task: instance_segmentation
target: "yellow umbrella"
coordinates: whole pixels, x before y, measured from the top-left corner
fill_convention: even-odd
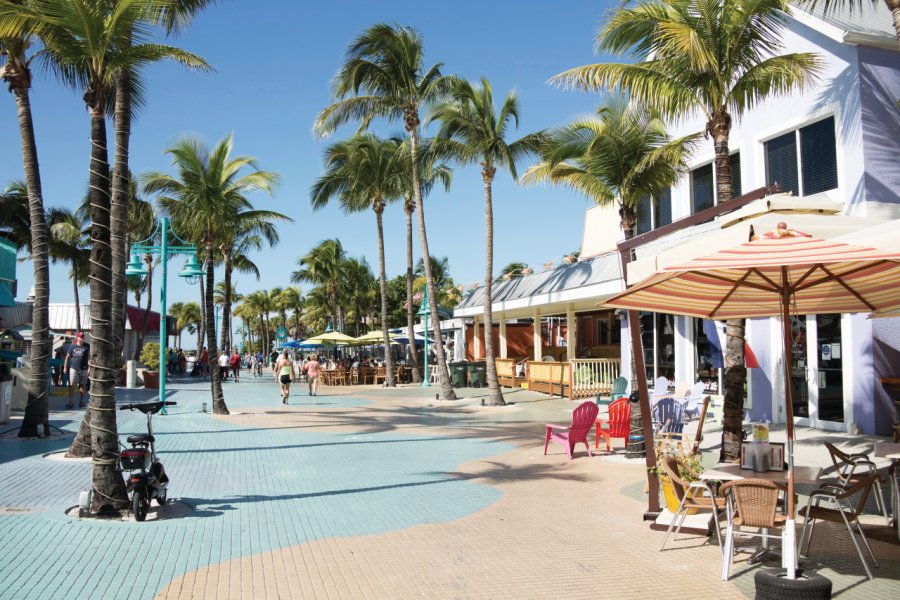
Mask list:
[[[356,343],[356,339],[352,337],[339,332],[326,332],[314,337],[303,341],[304,343],[311,344],[315,344],[341,346],[351,345]]]
[[[370,345],[383,343],[384,339],[384,332],[381,330],[375,330],[355,339],[355,343],[362,345]],[[390,332],[388,332],[389,340],[393,343],[395,338],[399,337],[398,335]]]

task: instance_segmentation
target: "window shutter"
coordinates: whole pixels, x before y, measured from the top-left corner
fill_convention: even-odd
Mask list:
[[[658,227],[672,223],[671,200],[671,188],[667,188],[660,193],[654,205],[655,227]]]
[[[636,229],[636,235],[638,235],[649,232],[652,228],[651,211],[652,210],[650,197],[644,197],[639,200],[636,209],[636,218],[637,222]]]
[[[742,195],[740,163],[740,153],[735,153],[730,156],[730,160],[732,179],[732,192],[734,199]]]
[[[714,206],[714,198],[713,175],[712,165],[709,164],[692,171],[692,213],[696,213],[703,210]]]
[[[801,159],[803,186],[804,195],[809,195],[836,188],[838,184],[836,156],[835,121],[832,117],[800,129]]]
[[[782,192],[791,192],[799,196],[799,190],[796,145],[796,132],[786,134],[765,142],[766,166],[767,173],[766,177],[767,185],[779,184]]]

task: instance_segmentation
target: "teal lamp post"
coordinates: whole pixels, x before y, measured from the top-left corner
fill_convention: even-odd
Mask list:
[[[417,315],[423,317],[424,327],[423,338],[424,336],[424,378],[421,387],[430,387],[429,364],[429,350],[428,346],[429,342],[428,333],[428,319],[430,315],[430,305],[427,291],[427,287],[424,293],[423,300],[419,309]],[[415,344],[414,333],[413,338],[410,343]]]
[[[157,255],[161,257],[162,277],[160,289],[160,368],[159,401],[164,401],[165,397],[167,366],[166,356],[167,338],[167,269],[168,259],[174,255],[181,254],[189,257],[184,269],[178,275],[190,283],[197,283],[204,272],[196,260],[196,247],[181,239],[172,231],[167,217],[159,217],[155,230],[147,239],[132,245],[131,261],[127,264],[125,273],[127,277],[144,277],[147,273],[138,257],[144,254]],[[160,414],[166,414],[165,405]],[[175,243],[170,245],[170,235]]]

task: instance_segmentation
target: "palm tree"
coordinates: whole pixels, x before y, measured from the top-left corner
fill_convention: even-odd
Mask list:
[[[428,244],[422,198],[422,188],[418,169],[420,108],[441,99],[447,92],[451,79],[442,75],[440,63],[425,69],[422,38],[413,28],[376,24],[365,30],[348,48],[347,58],[334,80],[333,96],[336,101],[316,116],[315,129],[323,134],[330,134],[340,125],[358,118],[364,127],[373,119],[383,117],[392,120],[402,119],[409,138],[413,189],[421,247],[423,256],[430,256]],[[442,344],[435,344],[438,359],[437,370],[439,375],[442,396],[446,401],[457,398],[451,385]],[[436,303],[432,303],[433,336],[440,340],[440,322]],[[437,292],[430,271],[430,264],[426,264],[426,283],[431,297],[436,298]]]
[[[90,228],[80,212],[62,208],[51,208],[47,215],[47,222],[49,226],[50,238],[49,255],[54,264],[61,262],[69,266],[73,288],[75,307],[76,331],[82,331],[79,288],[88,283],[88,277],[90,257]]]
[[[301,339],[301,328],[300,319],[303,308],[303,298],[301,290],[298,286],[288,286],[281,291],[277,298],[277,304],[280,310],[284,311],[291,310],[293,314],[294,322],[294,339]]]
[[[496,280],[496,281],[522,277],[531,273],[530,267],[525,262],[512,262],[504,266]]]
[[[342,323],[339,319],[341,313],[339,305],[341,281],[342,281],[341,264],[346,258],[346,254],[339,239],[328,239],[321,242],[298,260],[300,268],[291,274],[291,282],[296,283],[303,281],[311,283],[322,287],[327,296],[330,306],[330,314],[338,330],[342,330]]]
[[[267,290],[258,290],[244,297],[244,305],[248,305],[248,310],[259,316],[261,340],[265,342],[265,351],[268,352],[271,348],[270,339],[269,335],[271,331],[269,323],[269,315],[274,309],[273,297]]]
[[[0,234],[13,243],[18,251],[25,250],[32,255],[32,238],[30,228],[30,217],[29,202],[26,184],[22,181],[11,181],[0,194]]]
[[[112,312],[116,319],[114,326],[117,357],[121,352],[124,335],[124,324],[127,289],[125,270],[129,252],[128,233],[131,214],[130,199],[134,197],[135,183],[129,167],[129,152],[132,116],[136,108],[145,102],[140,92],[141,84],[139,69],[134,65],[127,65],[117,69],[114,75],[114,107],[113,112],[115,153],[111,193],[110,234],[112,250]],[[144,0],[147,22],[133,22],[133,26],[142,30],[152,23],[160,23],[168,33],[184,27],[195,13],[209,5],[211,0]],[[122,35],[121,43],[131,45],[134,32],[130,35]],[[111,4],[117,4],[119,0],[114,0]]]
[[[254,272],[259,279],[259,270],[247,256],[250,251],[261,249],[265,243],[272,247],[278,243],[279,237],[273,221],[283,221],[294,222],[291,218],[275,211],[252,209],[242,209],[228,216],[231,225],[223,227],[219,245],[224,265],[223,291],[222,346],[229,349],[232,345],[231,334],[231,308],[233,299],[231,290],[233,270],[236,266],[241,272]],[[278,181],[278,176],[272,173],[270,179],[271,190]]]
[[[28,227],[18,230],[30,238],[27,245],[31,254],[35,291],[35,297],[32,313],[31,369],[27,386],[28,394],[25,413],[18,436],[23,437],[34,437],[38,435],[38,424],[44,425],[45,435],[49,430],[49,361],[52,341],[49,332],[49,234],[45,217],[40,171],[32,118],[29,92],[32,81],[30,64],[33,57],[26,56],[31,44],[31,37],[27,30],[6,22],[6,16],[0,12],[0,29],[7,29],[7,24],[12,26],[5,32],[0,32],[0,79],[6,82],[16,101],[25,181],[24,190],[27,200]],[[14,4],[21,4],[22,0],[14,0]],[[7,193],[14,190],[8,188]]]
[[[375,304],[376,298],[380,293],[380,289],[365,258],[360,259],[349,258],[344,262],[343,270],[346,275],[347,291],[347,301],[352,309],[355,331],[354,335],[358,336],[362,335],[361,326],[366,324],[368,314],[367,309]]]
[[[407,260],[406,283],[406,310],[407,332],[408,339],[414,339],[414,329],[415,313],[413,293],[414,281],[413,242],[413,215],[415,211],[415,206],[412,177],[412,166],[408,143],[404,143],[404,150],[403,159],[409,163],[405,166],[409,182],[406,187],[404,201],[404,210],[406,218],[406,250]],[[430,140],[423,140],[422,147],[419,157],[419,179],[424,199],[428,195],[435,185],[440,184],[448,191],[452,180],[452,171],[437,155]],[[421,383],[418,360],[414,344],[408,344],[407,349],[407,357],[412,366],[412,383]]]
[[[204,304],[208,352],[211,357],[218,354],[215,335],[213,301],[214,281],[214,244],[228,238],[225,229],[232,226],[238,213],[254,209],[246,195],[259,190],[270,194],[278,177],[273,173],[258,170],[255,159],[248,156],[231,157],[233,139],[230,134],[211,150],[199,141],[188,138],[180,141],[166,152],[172,156],[177,177],[157,172],[146,173],[143,177],[145,190],[149,193],[159,193],[159,205],[172,216],[174,228],[195,243],[205,246],[206,280]],[[211,390],[214,414],[229,414],[222,391],[220,373],[217,362],[210,361],[212,386]]]
[[[498,168],[506,168],[514,180],[518,178],[516,163],[526,156],[537,151],[540,144],[540,135],[531,135],[512,142],[506,140],[511,123],[518,127],[519,105],[517,94],[508,92],[498,112],[495,108],[491,85],[487,78],[482,78],[479,86],[466,81],[457,81],[453,87],[451,100],[438,104],[429,118],[441,123],[436,142],[451,156],[463,165],[477,163],[480,167],[484,187],[485,217],[485,270],[484,303],[486,370],[491,405],[505,405],[497,376],[492,335],[493,231],[493,208],[492,185]]]
[[[348,140],[333,144],[325,152],[326,172],[316,180],[312,190],[312,207],[316,210],[326,206],[331,198],[336,198],[345,213],[353,213],[371,209],[375,213],[378,242],[379,270],[379,287],[381,299],[381,316],[386,368],[385,386],[395,387],[393,361],[387,324],[387,295],[384,245],[383,216],[386,204],[402,197],[404,190],[403,165],[400,139],[384,139],[368,133],[356,135]]]
[[[20,31],[28,31],[41,38],[48,63],[65,83],[81,90],[90,117],[91,131],[90,187],[92,233],[90,278],[92,330],[92,373],[91,400],[74,446],[90,438],[93,450],[93,484],[97,493],[93,497],[93,511],[108,507],[115,509],[127,507],[124,479],[115,466],[118,449],[115,410],[115,378],[118,371],[118,360],[114,340],[115,330],[112,320],[112,263],[110,233],[110,184],[105,114],[115,75],[120,68],[136,70],[143,66],[169,57],[192,66],[204,66],[202,59],[176,48],[148,42],[149,34],[141,25],[149,20],[157,5],[141,0],[119,0],[114,4],[89,0],[31,0],[23,5],[0,5],[0,19]],[[0,38],[7,32],[0,26]]]
[[[768,97],[787,94],[808,85],[820,70],[821,60],[812,53],[782,54],[781,33],[789,7],[787,0],[652,0],[633,7],[616,9],[598,34],[598,49],[622,54],[627,53],[639,61],[631,64],[603,63],[575,68],[556,76],[556,82],[589,90],[621,89],[636,100],[658,108],[664,117],[678,118],[698,111],[706,117],[705,133],[714,139],[718,202],[732,199],[732,179],[728,144],[732,120]],[[731,461],[739,456],[742,441],[741,432],[746,374],[744,363],[744,320],[729,320],[725,359],[726,366],[721,459]]]
[[[627,239],[633,237],[636,224],[636,208],[640,199],[657,196],[675,182],[679,173],[685,169],[688,157],[699,136],[695,134],[674,139],[668,135],[665,124],[656,112],[633,102],[629,104],[621,99],[599,108],[595,116],[581,118],[547,132],[541,152],[543,160],[527,170],[522,179],[527,183],[547,183],[568,186],[600,205],[618,204],[621,226]]]
[[[201,329],[200,327],[202,319],[199,303],[193,302],[187,302],[181,305],[181,309],[177,315],[179,335],[180,340],[180,329],[186,329],[189,333],[198,335],[196,348],[199,353],[202,346],[202,339],[200,336]],[[179,348],[181,346],[179,341]]]

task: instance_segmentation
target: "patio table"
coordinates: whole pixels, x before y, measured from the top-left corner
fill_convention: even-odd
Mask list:
[[[891,509],[893,524],[898,530],[898,539],[900,539],[900,506],[900,483],[897,471],[900,469],[900,443],[879,442],[875,444],[875,456],[879,458],[886,458],[892,460],[892,467],[890,471],[891,505]]]
[[[788,480],[788,470],[757,472],[750,469],[743,469],[740,464],[732,463],[719,463],[709,469],[705,469],[700,475],[700,479],[709,487],[710,493],[717,492],[716,483],[745,479],[760,479],[786,485]],[[794,477],[795,483],[811,484],[815,485],[821,476],[823,469],[818,467],[802,466],[794,465]],[[769,550],[764,539],[764,546],[755,552],[748,560],[748,564],[755,564],[764,560],[781,559],[781,554]]]

